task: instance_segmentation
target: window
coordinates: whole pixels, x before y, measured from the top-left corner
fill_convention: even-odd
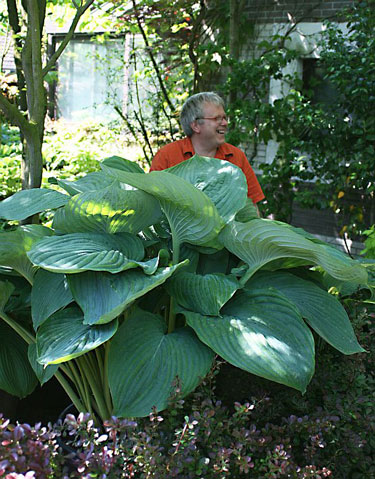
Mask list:
[[[115,118],[116,114],[112,105],[108,104],[109,94],[121,106],[124,95],[124,65],[122,60],[124,49],[124,38],[110,39],[101,44],[94,39],[86,36],[72,39],[59,59],[58,68],[58,79],[55,98],[57,117],[72,121],[77,121],[90,119],[103,121]]]
[[[314,58],[305,58],[303,61],[303,69],[302,73],[303,89],[310,98],[312,103],[315,104],[319,103],[325,105],[331,105],[338,97],[338,93],[334,86],[332,85],[324,78],[325,74],[324,69],[320,64],[318,59]]]

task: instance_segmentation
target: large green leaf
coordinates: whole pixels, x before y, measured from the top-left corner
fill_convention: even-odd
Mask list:
[[[101,171],[97,172],[93,172],[89,173],[85,176],[77,180],[73,181],[58,179],[57,181],[58,185],[66,190],[69,194],[73,196],[79,193],[91,191],[95,191],[103,189],[111,186],[115,187],[119,187],[119,182],[113,178],[106,175]]]
[[[37,361],[41,364],[58,364],[80,356],[89,351],[96,348],[110,339],[116,332],[118,324],[116,320],[104,325],[98,325],[92,326],[83,324],[83,314],[80,309],[71,307],[57,312],[48,318],[40,327],[37,333]]]
[[[34,278],[34,282],[31,294],[31,308],[33,324],[35,330],[50,316],[57,311],[71,303],[73,300],[65,275],[61,274],[52,273],[41,268],[36,274]]]
[[[44,237],[52,235],[53,233],[51,229],[38,225],[29,225],[25,226],[22,226],[15,230],[11,231],[0,231],[0,264],[3,266],[7,266],[12,268],[18,272],[23,276],[31,283],[36,269],[29,260],[26,253],[30,250],[33,245]]]
[[[119,233],[112,235],[101,233],[74,233],[61,236],[55,236],[42,240],[28,252],[29,259],[36,265],[53,272],[62,273],[76,273],[89,270],[96,271],[107,271],[115,273],[140,266],[148,274],[152,274],[158,266],[159,258],[143,262],[141,260],[144,255],[144,248],[141,240],[136,236],[126,233]]]
[[[114,156],[103,159],[101,163],[106,166],[120,170],[135,173],[139,173],[144,174],[145,172],[144,171],[137,163],[118,156]]]
[[[37,378],[34,373],[28,359],[27,350],[27,344],[13,329],[2,321],[0,321],[0,389],[18,397],[23,398],[32,392],[35,388],[38,382]]]
[[[227,222],[234,219],[236,213],[245,206],[247,198],[247,183],[245,175],[240,168],[227,161],[195,155],[190,159],[183,162],[167,170],[167,171],[184,179],[206,194],[212,201],[215,205],[221,217]]]
[[[241,286],[237,279],[234,277],[218,273],[214,274],[201,275],[187,272],[181,272],[168,281],[166,287],[170,295],[184,308],[205,315],[214,316],[218,316],[221,308],[234,294]]]
[[[109,382],[114,406],[113,415],[131,417],[135,416],[142,417],[151,413],[153,406],[158,411],[167,408],[169,398],[174,391],[173,383],[177,377],[180,382],[181,395],[184,396],[194,389],[210,369],[214,356],[211,350],[201,343],[190,328],[177,329],[172,334],[166,334],[166,326],[163,319],[150,313],[138,309],[121,326],[111,342],[109,355],[108,370]]]
[[[248,264],[253,273],[266,264],[274,260],[286,257],[298,258],[306,261],[313,265],[319,265],[337,279],[345,279],[349,281],[357,281],[365,284],[367,280],[367,272],[360,264],[341,252],[327,245],[310,240],[282,223],[264,219],[255,219],[247,223],[232,222],[224,228],[219,237],[225,247]]]
[[[197,273],[204,275],[214,273],[222,273],[226,274],[229,270],[230,266],[230,258],[228,250],[223,249],[212,254],[206,254],[202,253],[199,257],[199,261],[197,269]]]
[[[214,240],[223,226],[223,222],[214,204],[206,195],[186,181],[172,174],[165,171],[154,171],[148,174],[144,174],[130,173],[111,168],[103,164],[104,171],[118,179],[124,183],[129,184],[150,194],[157,198],[170,224],[173,236],[180,244],[184,242],[195,244],[202,245]]]
[[[255,295],[247,291],[240,292],[222,309],[222,317],[209,317],[188,311],[184,312],[188,323],[196,332],[201,340],[227,361],[240,368],[254,374],[292,387],[304,392],[314,372],[314,342],[311,332],[302,319],[297,309],[283,296],[271,290],[257,290]]]
[[[11,282],[7,281],[0,281],[0,311],[4,311],[5,306],[9,299],[15,288],[15,287]]]
[[[68,276],[69,285],[76,301],[84,312],[84,324],[103,324],[109,322],[115,318],[131,304],[136,299],[144,295],[149,291],[165,282],[174,272],[187,263],[187,261],[171,267],[160,268],[152,275],[146,275],[141,271],[131,270],[113,275],[109,273],[99,272],[86,272],[79,274]]]
[[[18,192],[7,198],[0,203],[0,217],[10,220],[22,220],[28,217],[41,212],[45,210],[58,208],[66,204],[69,200],[69,196],[56,191],[56,190],[35,188],[36,189],[23,190]]]
[[[196,272],[199,260],[199,252],[194,249],[190,247],[186,244],[183,244],[180,251],[180,261],[182,261],[186,259],[190,260],[189,261],[188,265],[184,267],[184,271],[195,272]]]
[[[37,348],[35,343],[31,343],[28,348],[28,358],[33,370],[39,381],[41,385],[42,385],[49,381],[54,375],[58,371],[59,366],[54,364],[47,366],[43,366],[37,362]]]
[[[250,198],[247,198],[247,200],[245,206],[239,211],[238,212],[235,217],[235,221],[245,223],[253,219],[258,218],[258,212],[256,207]]]
[[[288,299],[296,305],[302,316],[317,333],[330,344],[344,354],[351,354],[365,351],[358,343],[348,316],[344,308],[336,298],[310,281],[305,280],[287,272],[276,272],[270,273],[260,271],[246,284],[246,289],[253,290],[270,287],[274,288],[285,295]]]
[[[136,234],[145,228],[160,221],[162,214],[158,201],[150,195],[142,191],[127,191],[112,186],[102,190],[82,193],[73,197],[66,206],[55,215],[53,223],[53,228],[61,233],[91,232],[104,232],[108,233],[125,232]]]

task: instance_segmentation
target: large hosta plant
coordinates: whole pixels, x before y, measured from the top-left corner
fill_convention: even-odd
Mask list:
[[[241,170],[226,161],[195,156],[191,159],[165,171],[146,174],[134,163],[118,157],[107,158],[101,162],[102,170],[73,182],[59,181],[61,191],[41,189],[18,192],[0,205],[0,216],[13,223],[49,209],[49,221],[42,225],[15,226],[0,232],[0,329],[0,388],[21,397],[31,393],[38,381],[42,384],[55,375],[79,410],[90,411],[102,420],[112,415],[127,417],[148,415],[152,409],[161,410],[166,407],[177,382],[182,396],[191,392],[211,368],[216,354],[243,370],[304,392],[314,372],[314,338],[320,337],[345,355],[364,351],[357,341],[347,314],[337,298],[327,292],[320,280],[323,274],[330,275],[331,283],[367,285],[367,272],[360,264],[337,250],[286,224],[257,217],[252,204],[247,198],[246,180]]]

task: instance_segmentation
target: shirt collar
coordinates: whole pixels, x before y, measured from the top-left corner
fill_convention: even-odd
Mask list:
[[[228,148],[226,143],[225,143],[221,145],[220,145],[216,153],[215,158],[225,160],[233,156],[233,154]],[[184,140],[183,147],[183,152],[184,156],[186,156],[190,155],[189,158],[195,154],[194,148],[190,137],[186,137]]]

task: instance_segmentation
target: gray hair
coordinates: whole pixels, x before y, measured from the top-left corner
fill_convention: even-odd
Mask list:
[[[222,106],[224,109],[224,102],[222,98],[217,94],[213,92],[203,92],[192,95],[188,98],[183,105],[180,116],[180,122],[184,132],[186,136],[191,137],[193,133],[193,131],[191,127],[191,123],[204,115],[203,110],[203,104],[207,102]]]

